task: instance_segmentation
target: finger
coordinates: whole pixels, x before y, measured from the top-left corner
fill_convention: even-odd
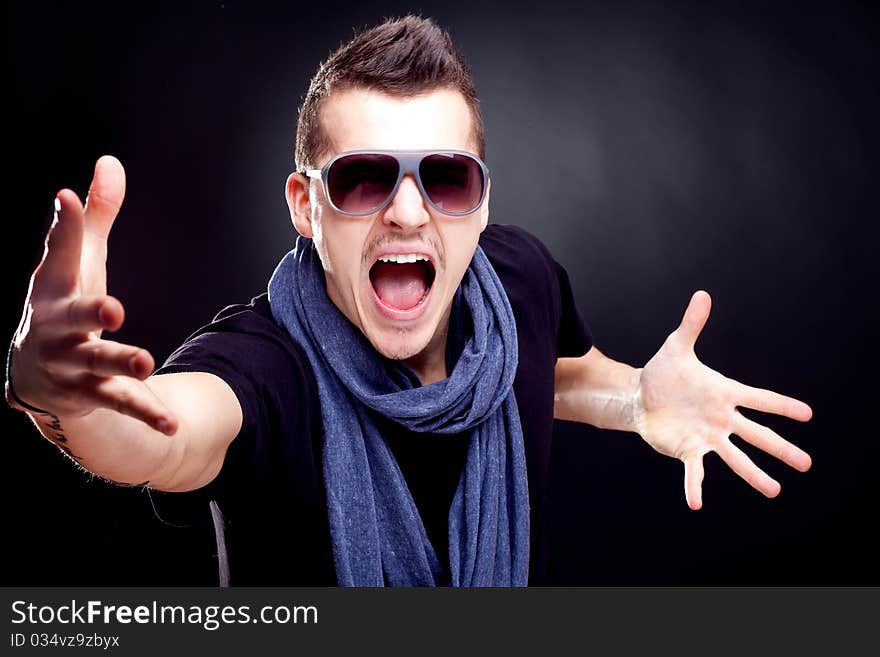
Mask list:
[[[97,160],[85,207],[85,228],[88,233],[102,239],[106,240],[124,199],[126,182],[124,169],[118,159],[106,154]]]
[[[688,506],[693,510],[699,510],[702,506],[702,484],[704,477],[704,469],[702,455],[687,458],[684,463],[685,469],[685,493]]]
[[[43,259],[35,272],[33,292],[36,298],[44,295],[53,296],[61,296],[69,294],[75,289],[79,274],[83,235],[83,207],[75,193],[66,189],[60,191],[55,200],[55,217],[47,237]]]
[[[807,471],[811,466],[811,457],[801,449],[784,439],[771,429],[747,418],[737,412],[731,427],[731,431],[753,445],[759,448],[798,470],[802,472]]]
[[[776,497],[781,489],[780,484],[764,472],[741,450],[726,439],[716,450],[720,457],[733,471],[761,493],[770,498]]]
[[[682,344],[692,350],[708,319],[711,308],[711,298],[707,292],[702,290],[698,290],[693,294],[689,303],[684,313],[682,321],[676,332]]]
[[[82,334],[92,331],[108,330],[114,331],[120,328],[124,320],[124,309],[121,303],[113,297],[105,295],[94,295],[77,297],[71,300],[55,304],[52,310],[45,316],[43,326],[48,335],[57,335]]]
[[[812,410],[810,406],[801,401],[769,390],[751,387],[735,381],[736,385],[735,393],[736,405],[745,407],[764,412],[780,415],[800,421],[809,421],[812,416]]]
[[[43,355],[54,370],[64,368],[80,372],[87,372],[98,377],[106,377],[120,375],[143,379],[147,378],[152,372],[155,366],[154,360],[150,353],[143,348],[103,339],[88,339],[72,346],[60,343],[56,346],[43,348]]]
[[[129,377],[116,376],[97,380],[88,395],[99,405],[140,420],[156,430],[171,436],[177,429],[177,420],[174,415],[150,389],[144,382]]]

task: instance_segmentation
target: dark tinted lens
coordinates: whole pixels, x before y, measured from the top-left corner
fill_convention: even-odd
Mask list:
[[[328,193],[333,204],[343,212],[358,213],[368,213],[374,211],[387,200],[397,180],[399,167],[395,157],[379,154],[352,154],[340,158],[333,163],[328,171],[327,180]]]
[[[475,159],[466,155],[441,153],[427,156],[421,160],[420,174],[425,191],[431,202],[441,210],[454,213],[465,213],[475,210],[483,195],[484,178],[482,169]]]

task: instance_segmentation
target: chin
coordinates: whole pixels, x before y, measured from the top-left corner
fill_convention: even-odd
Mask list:
[[[402,361],[409,359],[425,351],[430,341],[430,335],[425,337],[414,335],[412,331],[405,329],[398,329],[390,331],[382,331],[382,335],[372,335],[368,332],[366,336],[376,350],[385,358]]]

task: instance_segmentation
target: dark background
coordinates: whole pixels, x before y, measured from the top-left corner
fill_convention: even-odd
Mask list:
[[[814,469],[803,475],[747,446],[748,453],[784,486],[777,500],[764,499],[710,454],[704,487],[704,510],[691,513],[684,502],[682,464],[656,453],[636,436],[561,423],[553,451],[552,584],[878,584],[877,499],[872,480],[877,461],[874,315],[876,303],[878,32],[869,3],[528,3],[483,2],[291,3],[256,8],[242,2],[160,7],[154,3],[7,3],[7,107],[2,330],[13,335],[31,271],[39,259],[55,192],[65,185],[85,194],[97,156],[113,152],[128,170],[128,195],[110,241],[109,290],[126,304],[127,322],[114,338],[145,346],[161,363],[186,336],[226,305],[258,295],[294,236],[281,191],[292,164],[296,109],[318,62],[358,27],[410,11],[433,17],[449,29],[469,60],[484,104],[492,182],[492,221],[518,224],[539,235],[570,273],[579,303],[605,354],[642,366],[677,324],[693,290],[703,288],[713,295],[714,309],[696,352],[704,362],[731,377],[806,400],[816,415],[807,425],[774,417],[759,418],[813,455]],[[212,535],[188,518],[189,497],[115,488],[83,473],[36,433],[22,414],[2,409],[3,585],[214,584]]]

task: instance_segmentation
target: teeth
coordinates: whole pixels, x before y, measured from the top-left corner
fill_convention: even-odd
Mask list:
[[[379,261],[393,263],[414,263],[418,261],[429,261],[425,255],[411,253],[409,254],[390,254],[379,258]]]

